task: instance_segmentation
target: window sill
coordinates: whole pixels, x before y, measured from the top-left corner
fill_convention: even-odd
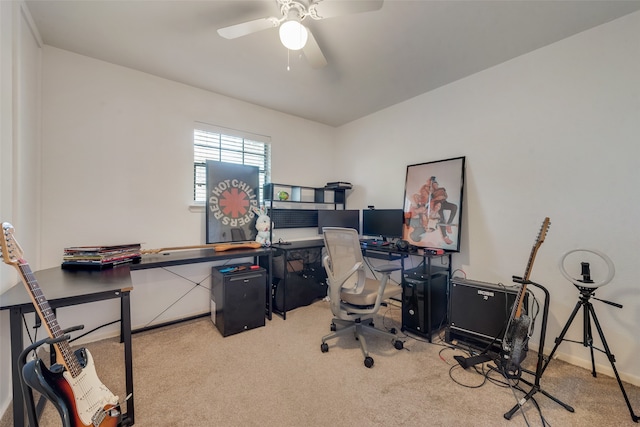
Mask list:
[[[202,202],[192,202],[189,206],[188,208],[190,212],[195,213],[204,213],[205,211],[205,204]]]

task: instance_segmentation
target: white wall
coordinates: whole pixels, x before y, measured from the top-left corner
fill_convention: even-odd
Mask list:
[[[549,352],[578,300],[578,290],[560,274],[557,262],[566,251],[577,248],[597,248],[612,258],[617,270],[613,281],[596,292],[597,297],[625,305],[620,309],[592,300],[606,337],[624,379],[640,385],[640,339],[640,293],[635,266],[640,249],[638,189],[640,185],[639,157],[640,115],[640,13],[635,13],[477,74],[349,124],[339,130],[336,158],[344,178],[358,184],[350,199],[350,207],[361,208],[368,206],[402,208],[406,165],[464,156],[467,163],[461,253],[453,256],[454,269],[463,265],[470,279],[511,284],[511,275],[522,276],[542,220],[549,215],[552,225],[534,263],[531,279],[549,288],[551,304],[546,344]],[[562,343],[558,350],[564,359],[591,368],[589,350],[578,344]],[[578,316],[567,336],[582,340],[582,324]],[[580,259],[567,258],[567,269],[579,278]],[[613,374],[607,359],[597,354],[598,371]],[[592,261],[592,274],[596,280],[606,274],[604,266]],[[403,147],[389,156],[388,146]]]
[[[193,129],[195,120],[272,137],[272,181],[314,186],[322,186],[332,174],[331,150],[326,148],[334,139],[335,129],[198,89],[45,45],[43,77],[43,175],[42,193],[43,239],[43,268],[59,266],[64,246],[141,242],[145,249],[203,244],[205,239],[205,209],[193,209]],[[132,300],[133,321],[133,328],[145,326],[167,307],[167,293],[153,284],[141,283],[137,274]],[[85,324],[86,330],[113,320],[113,302],[99,303],[88,324],[85,307],[73,307],[57,311],[60,324]],[[161,316],[161,322],[208,311],[208,295],[200,291],[189,296],[200,300],[176,314],[175,308]],[[92,340],[117,333],[117,325],[92,334]],[[174,292],[185,292],[184,283],[176,280]],[[148,295],[157,296],[150,305]]]
[[[142,242],[146,248],[199,244],[204,242],[204,214],[191,212],[193,177],[193,125],[198,121],[270,136],[272,141],[272,181],[313,186],[322,186],[332,174],[333,165],[330,147],[336,131],[332,128],[135,71],[46,46],[44,50],[43,94],[43,179],[43,263],[46,268],[59,265],[64,246],[101,243]]]
[[[23,250],[25,258],[34,270],[39,269],[40,203],[40,185],[41,175],[39,130],[40,126],[40,52],[41,42],[37,31],[27,10],[21,2],[0,2],[0,174],[0,221],[12,223],[16,230],[15,238]],[[0,372],[3,379],[10,377],[11,362],[9,350],[9,318],[7,310],[0,312]],[[3,265],[0,269],[0,294],[19,281],[16,269]],[[0,382],[0,413],[8,407],[11,394],[11,382],[4,380]]]

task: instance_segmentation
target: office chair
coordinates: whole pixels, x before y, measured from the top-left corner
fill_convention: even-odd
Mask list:
[[[402,291],[401,286],[387,283],[391,272],[401,268],[395,265],[388,265],[374,269],[382,275],[379,280],[367,278],[358,234],[355,229],[334,227],[324,227],[323,232],[325,247],[327,252],[322,261],[328,277],[330,305],[334,317],[331,326],[332,333],[322,338],[321,351],[328,352],[329,348],[326,341],[349,333],[354,333],[355,339],[359,341],[364,358],[365,367],[371,368],[375,362],[369,354],[363,332],[371,332],[382,337],[390,338],[395,348],[399,350],[403,348],[403,342],[395,338],[395,329],[389,332],[374,328],[371,317],[376,314],[384,301],[392,297],[401,295]],[[339,324],[342,328],[338,329]]]

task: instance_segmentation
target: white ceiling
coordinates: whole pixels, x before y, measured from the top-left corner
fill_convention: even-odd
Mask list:
[[[270,29],[233,40],[224,39],[216,33],[219,28],[254,19],[280,15],[275,0],[247,1],[221,1],[48,0],[26,2],[45,44],[134,69],[332,126],[338,126],[424,93],[513,58],[640,9],[640,0],[520,1],[466,1],[386,0],[378,11],[314,21],[309,18],[303,21],[312,31],[328,62],[324,69],[312,69],[300,53],[290,52],[280,44],[277,29]]]

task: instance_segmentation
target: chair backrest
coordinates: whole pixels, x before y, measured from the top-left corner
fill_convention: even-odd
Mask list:
[[[365,283],[366,275],[364,269],[364,264],[359,237],[356,230],[350,228],[330,227],[324,227],[323,232],[326,252],[327,250],[328,263],[325,263],[325,269],[329,278],[330,294],[335,287],[339,300],[339,292],[358,293],[362,292]],[[329,295],[332,300],[334,295]]]

